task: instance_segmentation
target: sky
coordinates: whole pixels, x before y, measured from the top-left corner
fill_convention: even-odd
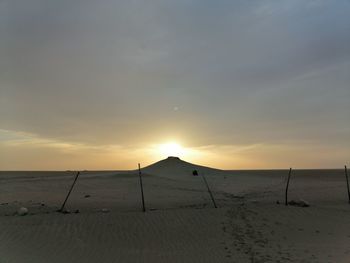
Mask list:
[[[350,0],[221,0],[217,1],[199,0],[127,0],[123,1],[97,0],[1,0],[0,7],[0,170],[131,169],[136,168],[138,163],[146,165],[174,154],[187,161],[224,169],[321,168],[340,168],[350,161]]]

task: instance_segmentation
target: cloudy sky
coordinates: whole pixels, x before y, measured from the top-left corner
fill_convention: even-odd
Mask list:
[[[121,1],[103,0],[99,1],[61,0],[1,0],[0,8],[0,170],[91,169],[134,169],[138,162],[146,165],[172,153],[162,151],[160,145],[171,142],[181,144],[180,156],[189,161],[221,168],[308,168],[341,167],[350,161],[350,0],[250,0],[209,1],[205,0],[129,0]]]

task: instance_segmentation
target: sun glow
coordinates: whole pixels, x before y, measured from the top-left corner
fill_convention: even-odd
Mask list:
[[[166,141],[163,143],[150,145],[149,151],[149,157],[153,159],[154,161],[158,161],[160,159],[164,159],[168,157],[178,157],[183,160],[197,162],[201,161],[205,155],[205,151],[200,150],[200,149],[188,147],[182,145],[173,139],[172,141]]]
[[[170,143],[160,144],[158,147],[158,151],[161,156],[164,157],[174,156],[179,157],[183,157],[183,156],[186,152],[185,148],[184,148],[179,144],[175,142],[168,142]]]

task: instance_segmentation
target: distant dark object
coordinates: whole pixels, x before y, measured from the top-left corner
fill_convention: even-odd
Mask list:
[[[294,200],[292,200],[287,203],[292,206],[305,207],[309,207],[310,205],[309,203],[301,199],[296,201]]]
[[[84,198],[88,198],[92,196],[88,194],[84,196]]]
[[[74,214],[75,213],[80,213],[79,209],[75,210]]]
[[[170,156],[166,159],[169,160],[182,160],[178,157],[174,156]]]
[[[278,201],[277,199],[276,204],[280,204],[279,199]]]
[[[192,175],[194,176],[198,176],[198,174],[197,170],[193,170]]]

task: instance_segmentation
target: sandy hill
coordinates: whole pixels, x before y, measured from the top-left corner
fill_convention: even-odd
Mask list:
[[[167,177],[178,178],[190,178],[193,176],[192,173],[195,170],[200,174],[210,175],[221,174],[225,173],[225,171],[208,167],[198,165],[194,164],[184,161],[177,157],[168,157],[168,158],[155,163],[144,168],[142,170],[143,173],[148,174]]]

